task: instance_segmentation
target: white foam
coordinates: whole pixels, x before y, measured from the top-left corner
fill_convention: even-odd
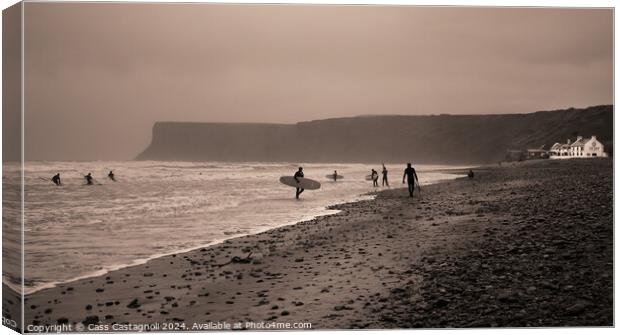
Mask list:
[[[376,190],[364,178],[371,166],[358,164],[304,164],[306,176],[315,178],[323,183],[321,190],[304,192],[300,200],[294,200],[294,190],[278,183],[279,176],[293,174],[297,164],[254,163],[250,164],[166,162],[42,162],[26,164],[26,252],[27,282],[34,283],[24,290],[28,293],[83,278],[97,276],[120,268],[142,264],[154,258],[212,245],[234,237],[262,232],[277,227],[291,224],[336,212],[325,208],[334,204],[359,200],[372,197],[360,195]],[[445,173],[421,172],[421,184],[454,177]],[[82,176],[91,171],[102,186],[83,186]],[[49,177],[59,171],[65,187],[57,187],[42,178]],[[389,166],[392,181],[398,183],[402,175],[403,166]],[[324,177],[335,169],[345,177],[342,181],[330,182]],[[114,183],[105,177],[110,168],[116,174],[118,182]],[[230,231],[243,233],[227,235]]]

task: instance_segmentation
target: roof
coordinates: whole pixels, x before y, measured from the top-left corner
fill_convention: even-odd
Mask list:
[[[550,150],[557,150],[561,148],[562,146],[561,144],[556,142],[556,143],[551,146]]]
[[[569,146],[574,147],[582,147],[582,149],[585,145],[590,139],[588,138],[589,139],[583,138],[579,138],[581,139],[578,139],[573,143]]]

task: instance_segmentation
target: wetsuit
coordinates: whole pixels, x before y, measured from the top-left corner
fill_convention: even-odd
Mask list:
[[[410,196],[411,197],[413,197],[413,193],[415,188],[415,182],[418,180],[416,172],[414,168],[412,167],[407,167],[404,171],[403,180],[406,176],[407,177],[408,189]]]
[[[299,178],[303,178],[304,176],[304,175],[302,171],[298,171],[294,174],[294,178],[298,183],[299,181],[298,177]],[[300,194],[305,190],[302,188],[297,187],[296,190],[296,198],[298,199]]]
[[[57,185],[58,186],[62,185],[61,184],[61,182],[59,174],[55,175],[52,178],[53,183]]]
[[[378,174],[377,172],[373,170],[371,174],[371,176],[373,183],[373,187],[378,187]]]
[[[388,186],[389,188],[388,175],[388,170],[384,167],[382,171],[382,186]]]

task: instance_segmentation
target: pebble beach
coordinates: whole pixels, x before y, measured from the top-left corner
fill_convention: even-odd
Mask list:
[[[98,277],[86,278],[29,294],[25,299],[25,331],[46,330],[40,327],[62,324],[76,326],[83,331],[129,330],[118,325],[166,325],[176,328],[154,330],[208,330],[220,323],[243,329],[265,329],[265,323],[274,322],[303,325],[303,329],[374,329],[419,328],[613,326],[613,161],[609,159],[574,159],[519,162],[476,168],[474,179],[461,178],[424,187],[411,199],[404,187],[377,192],[377,198],[334,206],[340,212],[257,234],[231,239],[213,246],[154,259],[144,264],[120,269]],[[4,286],[3,315],[16,318],[19,314],[18,295]]]

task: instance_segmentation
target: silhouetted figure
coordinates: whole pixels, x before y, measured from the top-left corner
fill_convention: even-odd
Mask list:
[[[413,168],[411,163],[407,163],[407,167],[404,171],[403,179],[403,183],[405,183],[405,176],[407,179],[408,186],[408,190],[411,198],[413,196],[414,191],[415,187],[415,183],[419,180],[418,179],[415,169]]]
[[[335,170],[334,169],[333,177],[334,181],[337,181],[338,175],[337,171]]]
[[[473,179],[474,177],[474,172],[470,169],[468,173],[468,177],[469,179]]]
[[[61,186],[62,184],[61,185],[60,173],[58,173],[52,177],[52,179],[53,183],[57,186]]]
[[[382,186],[388,186],[389,188],[388,175],[388,171],[384,164],[383,166],[382,173]]]
[[[85,176],[84,177],[86,181],[87,185],[92,185],[93,183],[93,176],[92,178],[91,173],[89,173]]]
[[[371,176],[371,178],[373,182],[373,187],[378,187],[378,174],[376,170],[372,169]]]
[[[108,176],[112,181],[116,181],[115,178],[115,176],[112,170],[110,172],[109,170]]]
[[[303,168],[301,167],[299,167],[298,171],[294,174],[294,178],[299,184],[300,180],[297,178],[302,178],[304,177]],[[296,190],[296,199],[299,199],[300,194],[304,191],[304,189],[299,187],[297,187]]]

